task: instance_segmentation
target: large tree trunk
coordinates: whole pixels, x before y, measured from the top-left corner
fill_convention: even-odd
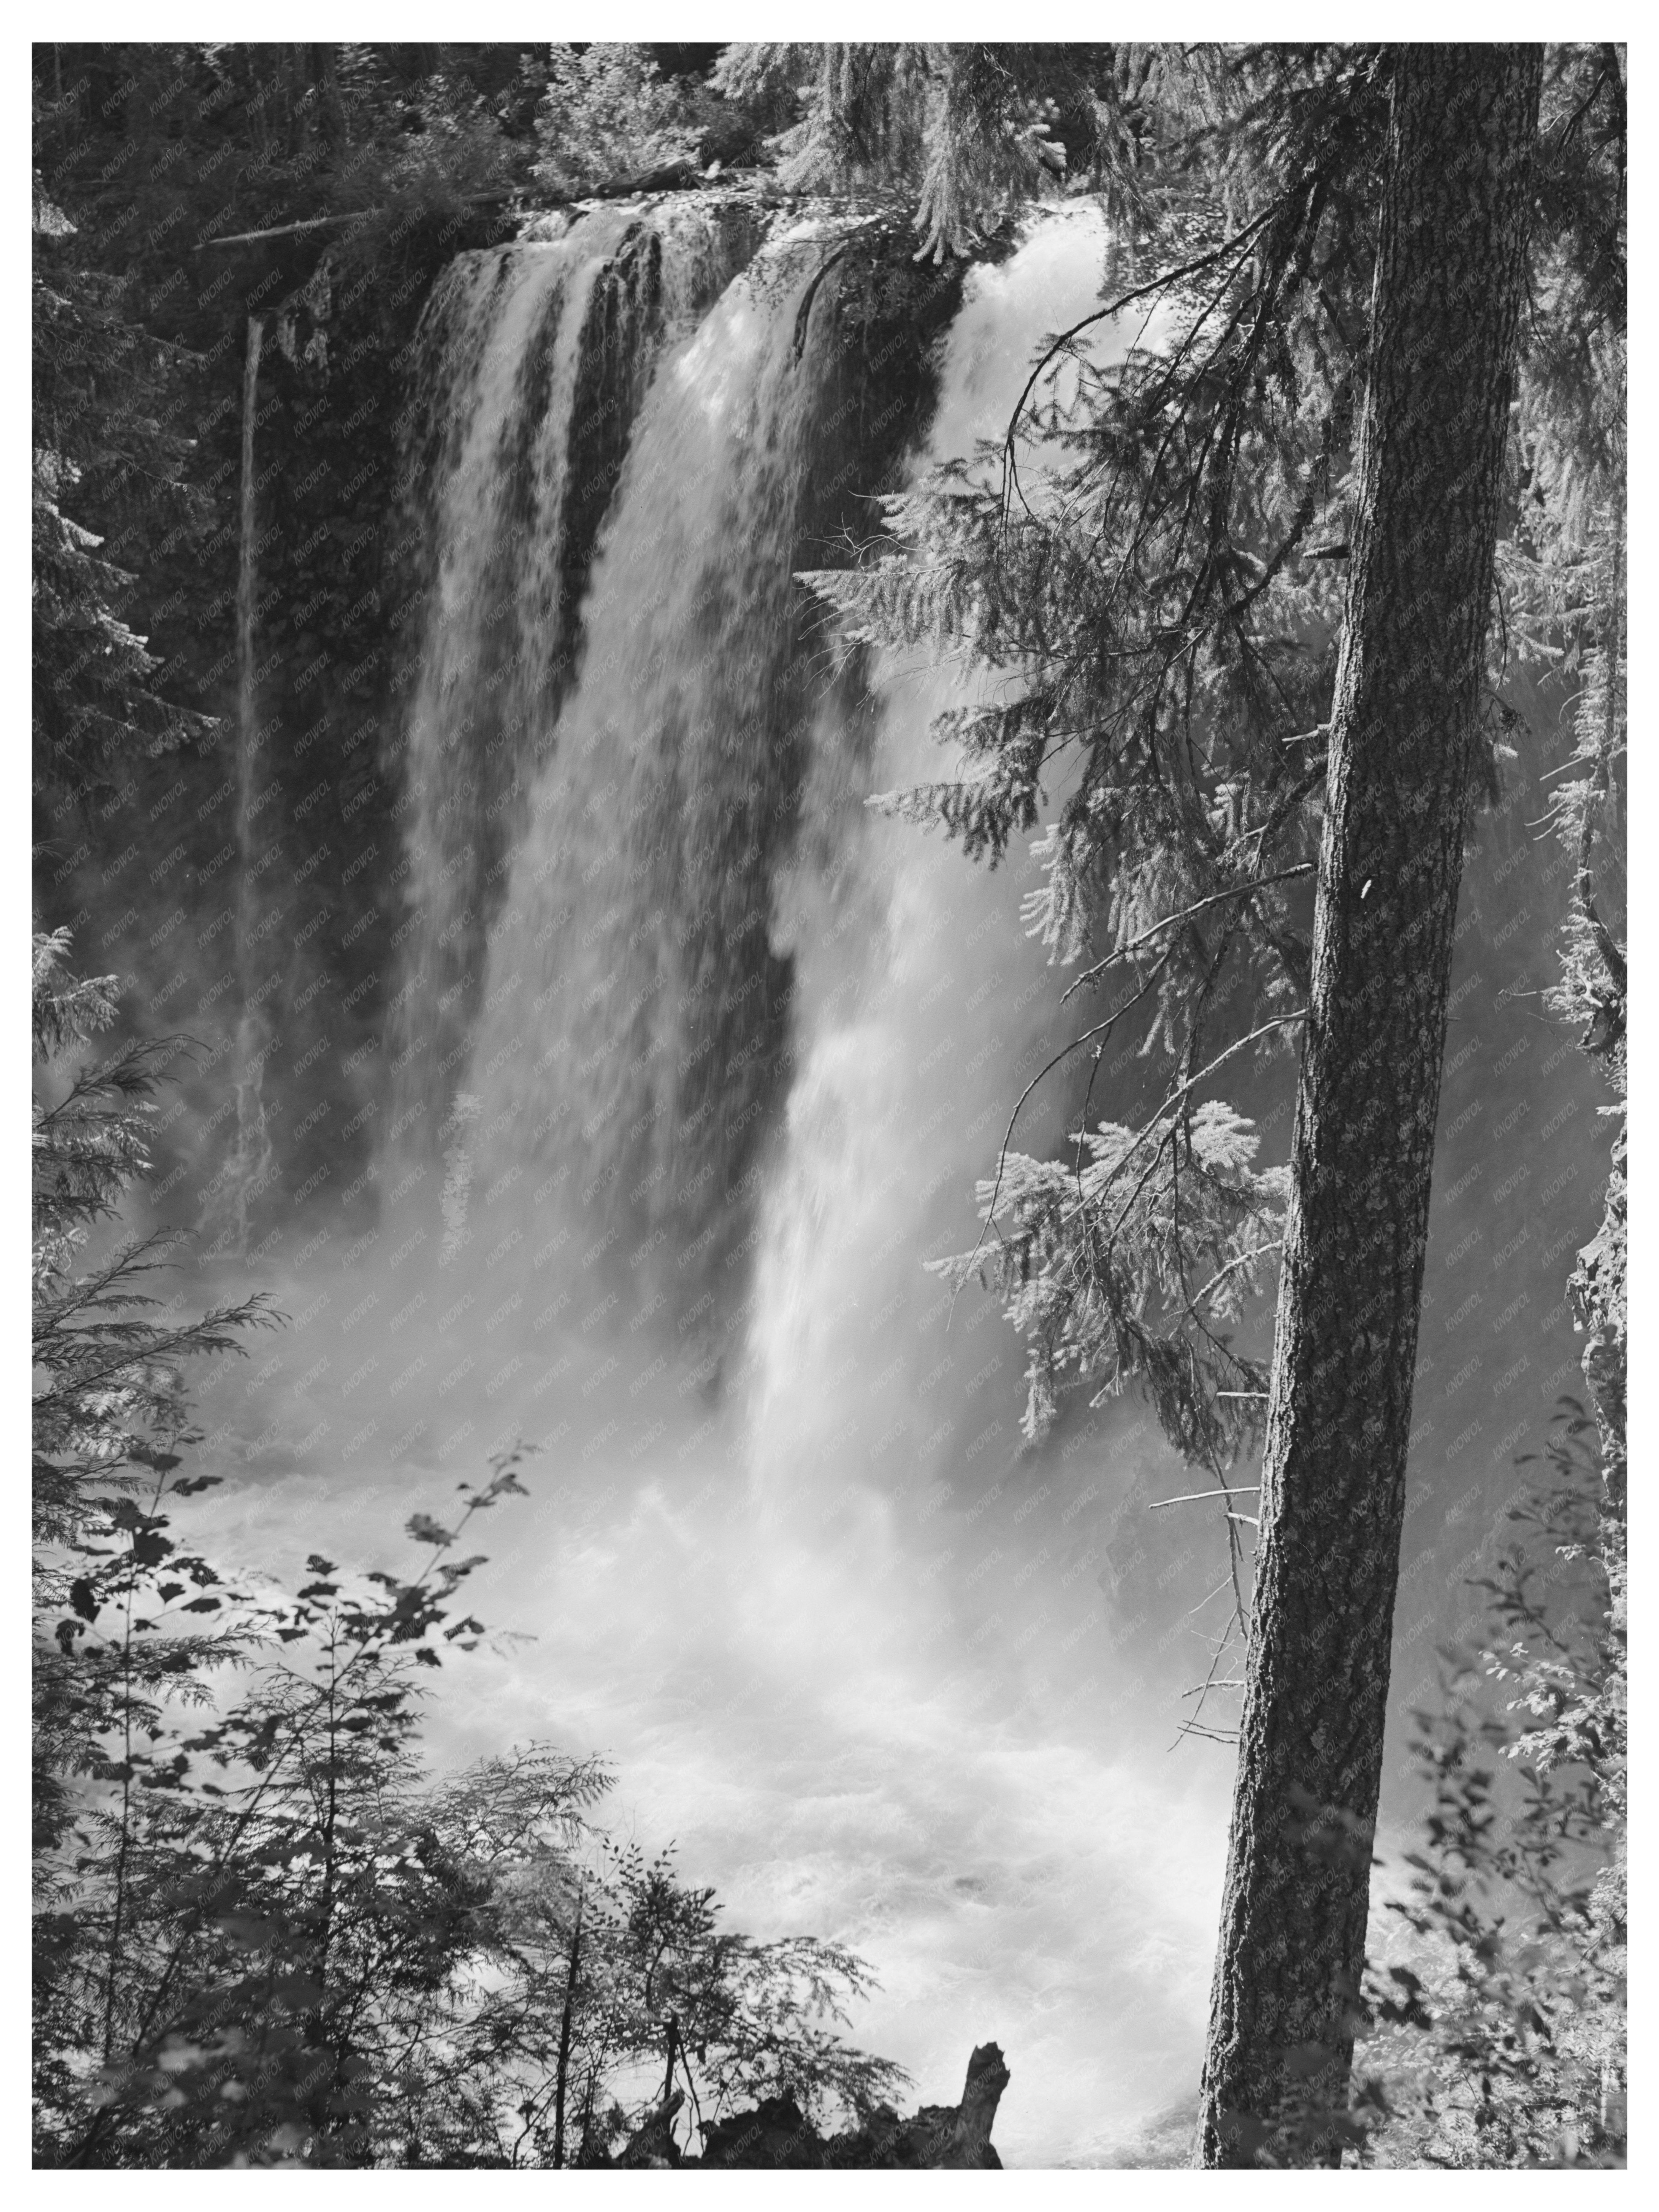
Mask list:
[[[1449,973],[1524,266],[1529,167],[1541,78],[1541,47],[1437,46],[1396,49],[1347,614],[1329,747],[1328,790],[1263,1472],[1261,1537],[1224,1900],[1204,2081],[1200,2158],[1209,2166],[1336,2162],[1366,1935],[1370,1852],[1379,1791],[1414,1367]]]

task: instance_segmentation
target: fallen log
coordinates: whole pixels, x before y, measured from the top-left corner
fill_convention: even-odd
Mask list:
[[[725,184],[730,180],[730,167],[711,178],[692,161],[680,160],[654,167],[617,175],[576,195],[544,191],[538,195],[536,209],[526,209],[526,215],[545,209],[575,206],[596,200],[619,199],[697,188],[706,184]],[[258,243],[363,223],[386,210],[378,205],[197,241],[193,252]],[[480,196],[460,204],[469,210],[480,212],[508,204],[514,194],[506,191]]]
[[[263,242],[316,232],[365,224],[385,210],[376,205],[238,234],[232,234],[198,241],[192,249],[194,252]],[[513,196],[507,191],[481,197],[461,204],[471,211],[483,211],[494,207],[506,207]]]

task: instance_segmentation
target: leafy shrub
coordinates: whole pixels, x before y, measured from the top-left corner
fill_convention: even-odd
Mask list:
[[[1414,1939],[1403,1962],[1378,1973],[1371,1994],[1378,2031],[1360,2054],[1357,2104],[1368,2164],[1507,2167],[1623,2165],[1625,2140],[1626,1663],[1625,1622],[1613,1595],[1622,1583],[1624,1524],[1603,1492],[1593,1424],[1567,1400],[1547,1450],[1554,1481],[1513,1510],[1522,1531],[1487,1581],[1491,1648],[1459,1662],[1439,1712],[1419,1715],[1418,1756],[1435,1790],[1422,1849],[1409,1856],[1410,1892],[1390,1908]],[[1543,1585],[1573,1574],[1582,1581],[1570,1611]],[[1504,1693],[1501,1712],[1471,1694],[1484,1680]]]
[[[594,43],[578,52],[570,46],[550,47],[546,85],[536,115],[539,155],[533,173],[543,187],[562,198],[580,197],[623,176],[694,158],[700,136],[690,93],[677,81],[665,80],[647,48],[635,45]]]
[[[763,1944],[720,1929],[714,1892],[684,1882],[672,1855],[616,1845],[588,1817],[612,1779],[601,1763],[533,1744],[434,1778],[419,1758],[425,1672],[484,1638],[464,1587],[483,1558],[461,1547],[476,1518],[521,1492],[522,1449],[501,1455],[448,1526],[417,1511],[404,1532],[427,1555],[418,1571],[352,1573],[316,1553],[294,1594],[223,1572],[179,1528],[179,1508],[222,1478],[184,1470],[196,1444],[179,1363],[235,1349],[246,1328],[275,1319],[260,1299],[185,1321],[148,1287],[165,1248],[117,1237],[120,1201],[147,1166],[147,1117],[169,1046],[136,1044],[88,1067],[65,1062],[113,1019],[113,981],[73,979],[64,933],[34,941],[35,2087],[36,2162],[55,2167],[525,2166],[604,2163],[679,2078],[702,2129],[759,2097],[788,2095],[810,2116],[866,2112],[904,2079],[898,2068],[844,2045],[836,2031],[871,1977],[850,1952],[807,1936]]]

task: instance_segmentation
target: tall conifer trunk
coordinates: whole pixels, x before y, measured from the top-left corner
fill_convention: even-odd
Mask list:
[[[1200,2158],[1206,2166],[1335,2162],[1337,2149],[1292,2114],[1340,2107],[1346,2095],[1366,1932],[1370,1853],[1380,1783],[1418,1328],[1453,942],[1524,268],[1530,160],[1541,81],[1541,48],[1440,45],[1396,49],[1347,612],[1331,729],[1325,825],[1262,1480],[1261,1539],[1223,1917],[1205,2072]]]

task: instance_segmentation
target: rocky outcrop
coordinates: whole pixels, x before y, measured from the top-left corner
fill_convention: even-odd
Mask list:
[[[990,2139],[998,2105],[1011,2076],[999,2046],[994,2041],[975,2048],[969,2059],[963,2097],[955,2106],[928,2106],[903,2118],[888,2106],[878,2106],[858,2130],[821,2137],[790,2097],[763,2100],[757,2106],[714,2124],[707,2131],[702,2157],[682,2156],[673,2141],[672,2124],[684,2101],[678,2090],[644,2122],[615,2162],[621,2166],[801,2169],[1001,2170],[1001,2161]]]

